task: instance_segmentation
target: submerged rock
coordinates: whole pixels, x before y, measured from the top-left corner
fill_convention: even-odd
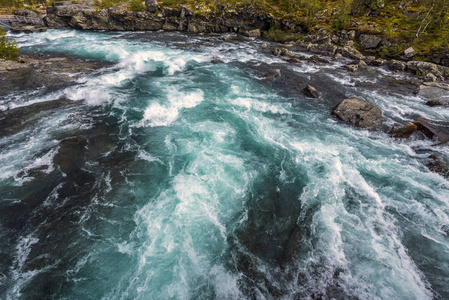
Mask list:
[[[399,124],[395,124],[391,130],[389,131],[389,135],[394,138],[399,138],[403,139],[404,138],[408,138],[418,129],[417,125],[411,122],[407,123],[402,126]]]
[[[424,133],[424,135],[430,139],[434,139],[435,138],[439,140],[437,141],[441,144],[447,143],[449,140],[449,132],[445,129],[429,123],[429,122],[423,120],[419,120],[414,122],[415,125],[417,125],[417,129]]]
[[[441,157],[433,154],[428,157],[428,161],[427,166],[428,167],[430,171],[437,173],[443,176],[444,177],[449,178],[449,167],[445,160]]]
[[[445,107],[449,107],[449,101],[435,100],[430,100],[426,102],[426,105],[432,107],[441,106]]]
[[[356,127],[369,129],[374,130],[381,130],[385,120],[382,116],[382,112],[380,109],[361,98],[355,97],[351,97],[353,98],[346,99],[341,102],[333,109],[331,113],[341,120],[350,123]]]
[[[319,99],[321,97],[321,93],[316,90],[313,86],[309,85],[307,85],[302,91],[306,97]]]
[[[426,121],[422,120],[418,120],[418,121],[406,123],[406,124],[402,126],[398,124],[395,124],[389,133],[390,136],[396,138],[409,138],[415,131],[419,131],[423,133],[427,138],[432,139],[436,138],[440,144],[445,143],[449,141],[449,133],[446,129],[433,125]]]
[[[269,79],[273,78],[277,78],[281,76],[281,73],[280,69],[276,69],[272,71],[265,74],[264,77]]]
[[[316,55],[312,55],[314,56],[309,57],[307,60],[312,63],[319,64],[331,64],[333,63],[329,60],[325,58],[320,57]]]

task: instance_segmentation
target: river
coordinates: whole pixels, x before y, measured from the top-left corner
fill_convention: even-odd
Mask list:
[[[48,86],[33,91],[15,91],[0,97],[0,111],[35,106],[38,111],[25,119],[17,132],[0,136],[0,299],[449,299],[449,182],[441,176],[428,170],[424,163],[432,152],[449,158],[449,148],[415,136],[406,140],[394,140],[385,133],[356,129],[336,119],[329,112],[338,102],[351,96],[362,97],[382,110],[389,126],[419,119],[449,121],[449,108],[431,108],[402,83],[409,79],[407,74],[392,73],[384,69],[361,70],[354,73],[340,69],[345,61],[324,65],[308,63],[290,64],[260,48],[268,42],[240,37],[236,40],[222,41],[216,36],[198,36],[175,33],[123,32],[93,32],[70,30],[50,30],[43,33],[10,35],[19,43],[22,53],[64,56],[104,63],[104,67],[93,75],[84,76],[67,86],[55,88]],[[323,93],[321,100],[307,98],[300,92],[309,83]],[[282,70],[280,78],[264,78],[273,68]]]

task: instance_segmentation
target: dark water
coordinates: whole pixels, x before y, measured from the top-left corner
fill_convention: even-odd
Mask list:
[[[449,182],[423,165],[430,152],[449,157],[448,148],[417,137],[404,141],[395,141],[383,133],[357,130],[338,121],[329,114],[330,109],[345,97],[360,96],[382,108],[389,125],[422,118],[438,121],[448,121],[449,110],[425,107],[424,100],[413,95],[400,76],[381,69],[351,73],[338,69],[345,61],[327,67],[310,64],[293,65],[260,50],[263,41],[220,42],[214,37],[198,37],[179,34],[81,32],[64,30],[14,36],[25,53],[51,53],[106,63],[100,74],[84,77],[68,87],[13,92],[0,98],[0,117],[8,124],[0,140],[0,299],[433,299],[448,299],[449,293]],[[308,82],[323,93],[323,100],[306,99],[300,92]],[[276,79],[264,79],[263,74],[278,68],[283,75]]]

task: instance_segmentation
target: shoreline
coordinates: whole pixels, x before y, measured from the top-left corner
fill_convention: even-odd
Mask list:
[[[338,60],[342,57],[354,60],[346,67],[354,72],[366,65],[377,67],[386,66],[391,70],[399,72],[409,71],[425,82],[449,81],[449,60],[443,60],[438,63],[426,61],[412,60],[418,53],[411,47],[407,49],[400,55],[388,58],[377,55],[376,49],[385,48],[389,43],[380,36],[362,33],[355,30],[331,32],[324,28],[320,28],[314,32],[308,32],[306,25],[284,22],[258,9],[250,7],[244,7],[238,10],[228,10],[225,6],[219,11],[207,14],[201,14],[181,5],[178,9],[162,7],[145,11],[130,11],[121,7],[115,7],[108,9],[99,9],[81,4],[73,4],[67,1],[60,1],[47,8],[47,13],[43,18],[34,12],[27,10],[21,10],[16,13],[28,17],[39,18],[42,22],[35,25],[15,23],[11,26],[11,31],[16,33],[21,32],[27,33],[44,31],[48,29],[57,29],[68,28],[86,30],[126,31],[165,31],[172,32],[176,31],[197,34],[208,34],[215,33],[224,34],[223,41],[228,38],[225,34],[234,33],[254,38],[262,37],[271,42],[276,42],[277,37],[273,32],[279,35],[291,32],[302,39],[295,41],[287,41],[272,54],[293,58],[288,51],[306,52],[333,60]],[[427,57],[429,61],[433,57]]]

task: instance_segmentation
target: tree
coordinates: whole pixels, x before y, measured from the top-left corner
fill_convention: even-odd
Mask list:
[[[0,27],[0,58],[11,60],[16,58],[20,55],[19,50],[15,41],[10,41],[6,34],[4,27]]]

